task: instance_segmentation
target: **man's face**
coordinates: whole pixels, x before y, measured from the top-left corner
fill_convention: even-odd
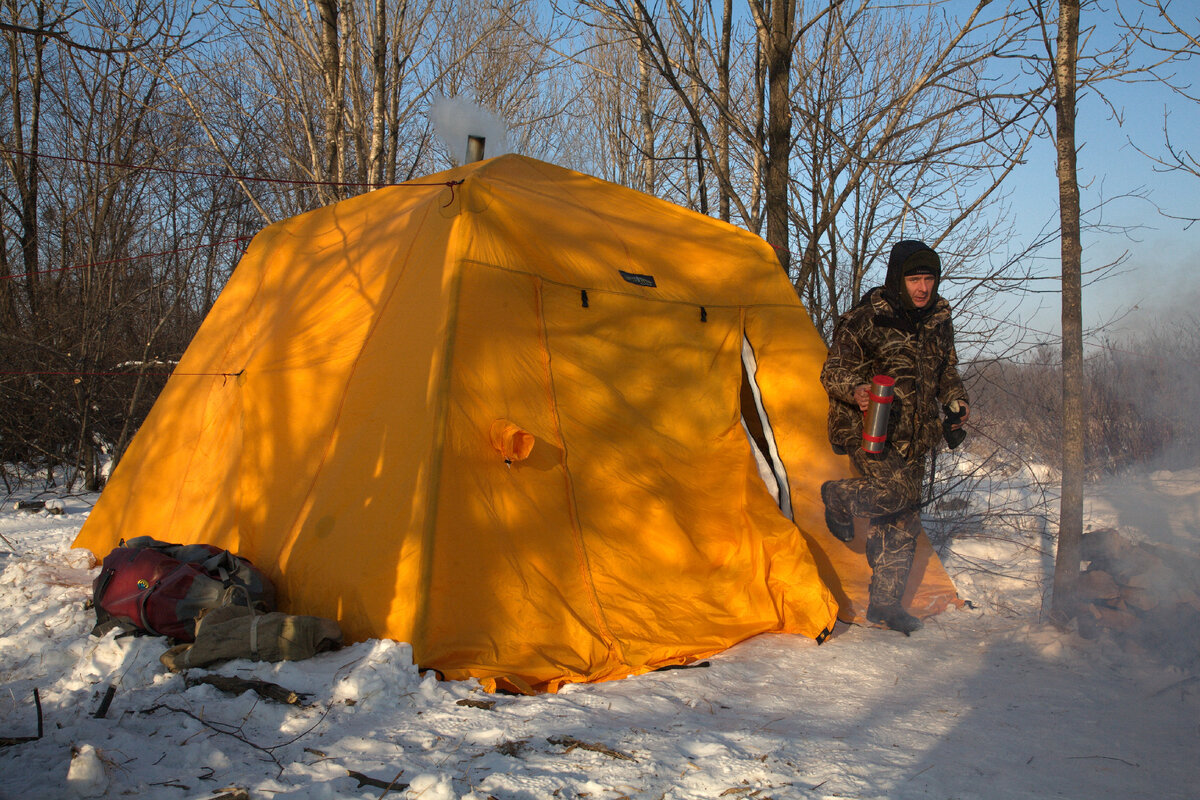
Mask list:
[[[909,275],[904,277],[905,289],[914,307],[920,309],[924,308],[931,302],[935,284],[934,275],[924,274]]]

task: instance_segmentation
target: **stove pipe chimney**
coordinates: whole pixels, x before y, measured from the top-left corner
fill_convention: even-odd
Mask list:
[[[485,151],[486,137],[474,135],[468,135],[466,159],[467,163],[483,160]]]

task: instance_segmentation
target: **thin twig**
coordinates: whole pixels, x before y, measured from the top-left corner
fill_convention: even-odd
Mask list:
[[[1091,756],[1072,756],[1067,758],[1071,760],[1080,760],[1097,759],[1117,761],[1132,767],[1140,767],[1140,764],[1128,761],[1122,758],[1099,755],[1093,755]]]
[[[15,545],[5,536],[2,534],[0,534],[0,539],[5,543],[12,553],[18,556],[22,554],[17,550]]]
[[[198,722],[203,726],[215,732],[229,736],[238,740],[249,746],[266,754],[278,768],[281,775],[284,767],[272,751],[273,747],[265,747],[250,740],[241,734],[237,728],[218,723],[208,721],[189,711],[166,704],[158,704],[147,709],[141,713],[150,714],[158,710],[163,709],[184,715]]]
[[[549,743],[566,747],[567,754],[577,748],[601,753],[616,759],[627,760],[636,762],[638,760],[630,755],[613,749],[601,744],[584,742],[571,736],[562,735],[546,738]]]

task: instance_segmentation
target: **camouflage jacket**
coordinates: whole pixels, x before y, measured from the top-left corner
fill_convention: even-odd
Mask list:
[[[958,370],[949,302],[938,296],[928,314],[917,317],[900,313],[879,288],[870,290],[860,303],[841,317],[835,328],[832,345],[821,373],[821,381],[830,398],[829,437],[835,451],[844,452],[860,447],[864,416],[853,400],[854,389],[880,373],[895,378],[894,397],[888,423],[888,441],[906,458],[920,457],[942,437],[941,406],[957,400],[969,403]]]

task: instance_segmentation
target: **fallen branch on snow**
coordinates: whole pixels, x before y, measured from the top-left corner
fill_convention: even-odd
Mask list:
[[[348,775],[358,781],[358,789],[364,786],[368,786],[385,789],[385,793],[391,790],[403,790],[408,788],[409,784],[396,783],[403,773],[402,769],[390,782],[374,778],[359,772],[352,770],[347,770]]]
[[[597,752],[616,759],[627,760],[636,762],[638,760],[631,755],[613,749],[601,744],[584,742],[571,736],[561,735],[546,738],[549,743],[565,747],[567,753],[577,748]]]
[[[193,677],[189,675],[184,679],[188,687],[200,684],[212,685],[219,690],[231,694],[241,694],[248,690],[253,691],[261,697],[292,705],[299,705],[310,696],[295,692],[279,685],[259,680],[249,680],[230,676],[208,675]]]

